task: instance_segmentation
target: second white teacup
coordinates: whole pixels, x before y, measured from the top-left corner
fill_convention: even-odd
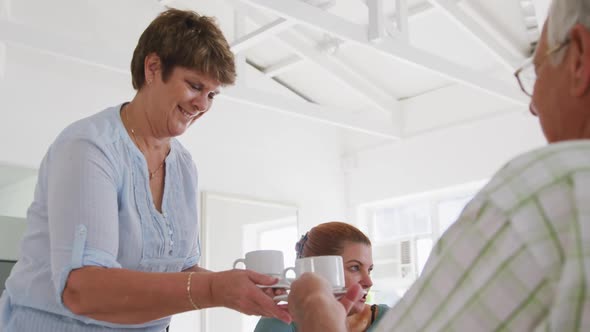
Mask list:
[[[342,257],[337,255],[333,255],[329,256],[315,256],[302,258],[295,260],[295,266],[284,269],[282,276],[283,280],[288,280],[287,275],[288,271],[294,271],[297,279],[303,274],[307,272],[316,273],[327,279],[335,290],[340,290],[345,288],[345,280],[343,262]]]
[[[237,268],[238,263],[243,263],[246,269],[252,270],[259,273],[268,275],[279,278],[283,272],[284,266],[283,252],[276,250],[257,250],[246,253],[244,258],[237,259],[233,264],[233,268]]]

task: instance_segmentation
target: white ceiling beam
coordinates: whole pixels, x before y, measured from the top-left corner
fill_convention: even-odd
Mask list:
[[[392,15],[386,16],[385,27],[386,32],[392,37],[409,41],[409,21],[410,17],[416,17],[434,7],[427,3],[420,3],[410,8],[407,3],[407,0],[396,0],[395,11]]]
[[[12,0],[0,0],[0,19],[4,19],[8,20],[12,18]]]
[[[6,69],[7,55],[7,48],[5,43],[0,42],[0,80],[4,78],[5,76]]]
[[[396,11],[393,15],[389,17],[392,21],[397,19],[397,10],[407,10],[408,19],[413,19],[418,18],[422,15],[427,13],[434,8],[432,5],[427,2],[421,2],[410,6],[407,4],[407,0],[396,0]],[[399,5],[398,2],[402,2]],[[406,7],[405,9],[402,7]]]
[[[520,59],[515,58],[504,46],[500,44],[498,40],[487,31],[475,20],[461,10],[454,0],[428,0],[433,6],[441,11],[454,22],[465,31],[473,36],[483,46],[511,73],[520,65],[524,58]]]
[[[314,63],[326,70],[331,75],[345,85],[356,91],[361,95],[365,97],[368,103],[380,111],[384,112],[393,117],[395,123],[401,133],[402,113],[402,108],[400,102],[395,98],[391,96],[384,90],[373,83],[369,80],[361,73],[355,70],[340,60],[321,51],[309,46],[300,39],[300,34],[294,31],[286,31],[276,36],[277,40],[289,48],[300,58]],[[262,22],[265,18],[253,11],[249,10],[237,1],[233,1],[234,5],[243,12],[247,12],[249,17],[256,23]],[[295,57],[288,60],[292,63],[297,61]]]
[[[502,81],[489,77],[484,74],[456,64],[443,58],[439,57],[415,48],[404,42],[400,42],[389,38],[383,42],[375,45],[375,49],[379,50],[384,54],[388,54],[394,56],[398,59],[407,63],[431,70],[452,81],[458,82],[486,92],[513,103],[523,106],[528,105],[528,100],[516,86],[511,86]]]
[[[272,12],[277,15],[317,29],[362,46],[374,49],[385,55],[412,65],[433,71],[451,80],[462,83],[487,92],[520,105],[526,105],[528,101],[516,87],[486,76],[469,68],[456,64],[433,54],[411,46],[404,42],[397,41],[386,37],[382,43],[371,43],[368,39],[367,27],[358,25],[299,1],[293,0],[276,1],[272,0],[239,0],[249,5]]]
[[[0,41],[25,47],[41,53],[66,58],[73,61],[103,68],[121,73],[130,74],[129,63],[131,55],[106,45],[98,46],[95,40],[76,40],[60,34],[49,32],[45,30],[5,20],[0,20]]]
[[[469,16],[487,30],[497,41],[501,41],[505,48],[511,52],[515,58],[525,58],[530,55],[525,51],[523,52],[521,41],[516,38],[511,30],[496,23],[497,19],[488,11],[486,7],[482,6],[480,2],[474,1],[464,1],[462,6],[463,12]]]
[[[398,11],[392,16],[388,16],[385,23],[385,29],[390,34],[405,40],[409,40],[409,19],[416,18],[434,8],[433,6],[426,2],[423,2],[410,7],[407,4],[407,0],[396,0]],[[268,76],[276,76],[291,69],[296,64],[304,61],[305,58],[293,55],[278,62],[264,69],[263,72]],[[242,8],[249,8],[234,0],[233,2]],[[248,10],[249,16],[256,15],[252,13],[252,10]]]
[[[271,85],[280,86],[283,90],[288,91],[291,95],[291,97],[295,98],[302,101],[313,103],[314,101],[310,99],[307,95],[301,92],[294,87],[283,81],[278,78],[272,77],[267,77],[261,69],[256,65],[248,60],[247,64],[249,65],[250,70],[249,74],[255,74],[256,76],[250,75],[254,78],[267,81]],[[243,87],[247,87],[238,83],[237,86]]]
[[[272,36],[293,26],[293,22],[282,18],[280,18],[264,26],[259,28],[252,32],[245,35],[241,36],[230,45],[231,49],[234,53],[238,53],[243,51]]]
[[[392,125],[391,121],[385,121],[369,117],[365,115],[346,112],[341,109],[325,107],[313,103],[305,102],[250,88],[236,87],[227,88],[219,97],[234,101],[299,117],[347,129],[391,139],[399,139],[399,135],[396,128]]]
[[[129,75],[130,71],[127,64],[130,55],[114,53],[111,47],[98,44],[94,41],[86,42],[65,37],[59,34],[53,34],[43,30],[31,28],[20,24],[0,20],[0,41],[4,41],[42,53],[101,68],[111,71]],[[242,87],[226,89],[219,97],[258,106],[267,109],[326,123],[340,127],[354,130],[381,137],[394,138],[399,138],[395,128],[389,121],[377,120],[372,120],[365,116],[356,117],[340,109],[329,109],[319,105],[267,93]]]
[[[406,0],[396,0],[396,25],[402,39],[409,42],[409,18],[410,14],[408,5]]]
[[[280,74],[289,70],[295,65],[299,63],[304,60],[304,59],[296,55],[292,55],[279,61],[272,65],[267,67],[262,70],[265,76],[272,77],[280,75]]]
[[[407,0],[402,0],[400,1],[406,2],[406,6],[408,7],[408,13],[410,17],[414,16],[418,16],[434,8],[433,6],[426,2],[419,2],[410,6],[407,5]],[[401,0],[394,0],[396,1],[396,5],[395,9],[400,8],[397,3],[397,2]],[[396,20],[395,19],[395,13],[394,15],[390,15],[390,19]],[[369,0],[360,0],[363,2],[368,5]],[[456,0],[454,1],[458,1],[460,0]]]
[[[396,12],[395,15],[387,17],[385,24],[386,31],[390,34],[405,40],[409,40],[409,19],[414,19],[434,8],[433,6],[426,2],[420,3],[411,7],[407,6],[407,0],[397,0],[395,1],[402,3],[397,5],[401,13]],[[304,58],[299,56],[293,55],[278,62],[264,69],[263,71],[265,75],[273,77],[291,69],[296,64],[304,61]],[[236,0],[225,0],[233,2],[232,4],[240,7],[248,12],[248,16],[258,16],[250,9],[253,7],[244,6]]]
[[[386,33],[385,24],[386,16],[384,11],[383,0],[367,0],[369,24],[368,30],[369,40],[374,41],[380,40],[381,38],[385,37]]]
[[[246,69],[250,67],[253,71],[264,74],[259,68],[252,63],[249,63],[243,51],[235,54],[235,60],[237,75],[236,85],[241,86],[250,86],[250,80],[253,79],[251,71]],[[243,38],[246,30],[246,16],[241,8],[236,8],[234,11],[234,38],[247,40],[248,38]],[[263,75],[256,78],[268,81],[272,85],[280,85],[290,91],[295,96],[307,100],[305,97],[291,87],[276,79]],[[285,21],[287,20],[280,19],[274,22],[281,21]]]
[[[336,36],[346,40],[367,42],[367,28],[362,29],[357,25],[344,19],[301,1],[295,0],[284,0],[280,1],[270,0],[236,0],[251,6],[269,12],[281,17],[294,20],[297,23],[303,24]]]
[[[401,107],[399,101],[384,92],[361,74],[337,58],[321,52],[309,46],[297,38],[297,36],[290,32],[285,32],[279,35],[280,38],[288,47],[301,53],[306,60],[310,61],[318,65],[340,81],[343,84],[363,95],[372,106],[379,110],[392,115],[397,120],[396,123],[401,123]]]
[[[275,29],[266,24],[263,28],[257,30],[252,33],[245,36],[246,26],[246,13],[252,10],[246,6],[236,6],[234,12],[234,38],[237,40],[243,40],[245,44],[251,43],[245,46],[251,46],[265,38],[271,37],[285,28],[292,26],[287,20],[281,19],[276,20],[269,25],[275,25]],[[249,63],[244,52],[237,52],[235,56],[237,75],[236,85],[243,86],[249,86],[252,72],[245,69],[248,67],[257,72],[263,74],[256,79],[266,80],[272,85],[279,85],[287,89],[297,97],[309,101],[307,97],[303,95],[292,87],[272,76],[264,75],[264,72],[258,66],[253,63]],[[266,35],[271,30],[275,32],[272,34]],[[235,47],[238,45],[234,45],[234,51],[240,51]],[[283,29],[277,26],[283,25]]]

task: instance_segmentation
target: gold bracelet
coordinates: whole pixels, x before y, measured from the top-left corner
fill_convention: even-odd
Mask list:
[[[191,294],[191,280],[192,276],[195,272],[193,271],[188,274],[187,287],[187,295],[190,303],[193,307],[196,310],[202,309],[196,305],[193,300]]]

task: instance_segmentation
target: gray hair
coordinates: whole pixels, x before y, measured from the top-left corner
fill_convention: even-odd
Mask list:
[[[548,48],[554,47],[565,41],[571,28],[576,24],[579,23],[590,29],[590,0],[553,0],[548,13],[547,26],[547,42]],[[554,64],[562,62],[564,52],[562,50],[556,53],[552,60],[553,60]]]

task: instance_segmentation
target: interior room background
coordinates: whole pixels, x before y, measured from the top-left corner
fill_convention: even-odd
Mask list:
[[[32,199],[37,168],[47,148],[59,132],[70,123],[133,97],[128,63],[140,33],[154,16],[168,6],[193,10],[216,17],[237,55],[239,80],[235,87],[225,89],[207,114],[179,139],[191,153],[199,170],[201,217],[204,266],[218,270],[231,268],[233,261],[248,250],[259,248],[284,250],[287,266],[294,258],[294,245],[299,236],[318,223],[336,220],[352,223],[364,230],[373,239],[375,264],[373,301],[394,303],[417,276],[433,244],[461,210],[468,200],[502,164],[517,154],[544,144],[541,132],[510,72],[531,54],[548,1],[340,0],[325,1],[203,0],[53,0],[0,0],[0,279],[18,257],[18,241],[25,228],[26,210]],[[250,330],[257,320],[220,309],[202,313],[187,313],[173,318],[172,331]],[[354,40],[352,31],[370,31],[375,14],[384,13],[385,25],[366,40]],[[230,255],[220,250],[224,231],[236,238]],[[402,44],[386,44],[390,38]],[[323,21],[337,24],[329,28]]]

